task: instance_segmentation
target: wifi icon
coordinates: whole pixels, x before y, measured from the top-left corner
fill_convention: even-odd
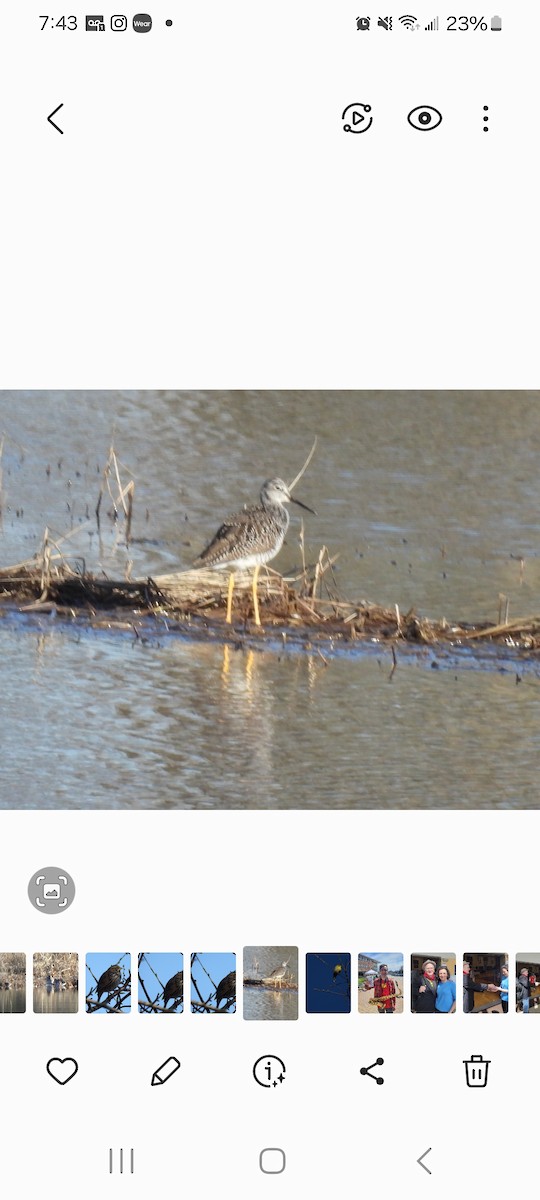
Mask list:
[[[400,23],[406,28],[411,29],[416,27],[417,23],[417,17],[410,15],[404,15],[399,17]]]

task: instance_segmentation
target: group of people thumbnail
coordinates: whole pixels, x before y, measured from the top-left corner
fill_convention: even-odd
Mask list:
[[[411,984],[411,1003],[412,1011],[418,1013],[447,1013],[456,1011],[456,988],[455,979],[451,977],[448,967],[441,964],[438,968],[433,960],[427,959],[422,964],[421,968],[413,974]]]
[[[442,964],[437,966],[433,960],[427,959],[422,964],[421,968],[413,973],[411,984],[411,1010],[416,1013],[448,1013],[456,1011],[456,981],[450,974],[448,967]],[[507,965],[501,968],[500,984],[475,982],[470,963],[466,959],[463,963],[463,1013],[473,1012],[475,1005],[475,993],[497,993],[503,1012],[508,1012],[508,998],[509,974]]]

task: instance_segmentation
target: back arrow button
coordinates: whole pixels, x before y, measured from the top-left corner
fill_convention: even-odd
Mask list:
[[[417,1160],[417,1162],[427,1173],[431,1175],[432,1173],[422,1160],[427,1156],[427,1154],[431,1152],[431,1148],[428,1148]]]
[[[63,135],[64,131],[58,126],[52,118],[58,113],[63,106],[63,103],[60,103],[52,113],[48,115],[47,120],[59,133]]]

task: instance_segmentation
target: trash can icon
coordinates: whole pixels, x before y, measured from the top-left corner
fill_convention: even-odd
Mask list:
[[[487,1084],[488,1070],[491,1060],[484,1060],[482,1055],[471,1055],[470,1060],[463,1060],[466,1070],[466,1081],[468,1087],[485,1087]]]

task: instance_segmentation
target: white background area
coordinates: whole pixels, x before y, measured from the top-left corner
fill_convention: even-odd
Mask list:
[[[0,86],[3,168],[3,281],[0,303],[4,387],[283,387],[287,388],[536,387],[537,318],[531,290],[538,275],[537,167],[538,113],[537,71],[540,13],[533,1],[503,6],[503,32],[446,33],[441,6],[423,4],[415,13],[426,23],[439,11],[441,30],[411,34],[398,25],[395,0],[384,7],[394,11],[395,29],[356,32],[358,12],[378,13],[376,4],[311,0],[239,0],[149,5],[155,22],[150,34],[39,31],[38,5],[3,3]],[[341,112],[354,100],[372,104],[373,127],[360,137],[342,132]],[[426,134],[410,128],[406,114],[418,104],[434,104],[443,114],[442,126]],[[45,118],[62,101],[60,137]],[[481,132],[485,104],[490,105],[490,133]]]
[[[83,1178],[81,1196],[109,1184],[113,1195],[142,1196],[179,1178],[208,1196],[227,1178],[236,1195],[266,1195],[271,1182],[259,1171],[258,1156],[264,1146],[280,1146],[287,1154],[287,1171],[272,1183],[273,1195],[292,1197],[308,1185],[318,1197],[334,1187],[354,1196],[362,1181],[389,1169],[406,1196],[429,1181],[415,1160],[431,1146],[432,1186],[446,1198],[454,1193],[453,1173],[467,1172],[470,1187],[496,1189],[499,1176],[518,1152],[523,1175],[535,1172],[536,1028],[513,1010],[514,952],[537,944],[537,920],[525,889],[510,881],[527,877],[527,851],[536,839],[536,814],[432,813],[276,813],[3,814],[3,827],[9,826],[10,857],[2,882],[11,907],[1,935],[15,951],[49,950],[78,950],[81,962],[80,1014],[1,1017],[3,1075],[10,1095],[3,1112],[4,1169],[16,1179],[23,1151],[19,1136],[32,1114],[33,1155],[23,1163],[26,1184],[39,1185],[45,1161]],[[240,1012],[212,1020],[188,1012],[160,1021],[137,1013],[104,1019],[84,1013],[84,955],[87,950],[131,951],[134,974],[138,950],[183,950],[186,975],[190,951],[236,951],[240,980],[243,945],[299,945],[299,1020],[293,1023],[245,1022]],[[511,963],[510,1014],[411,1015],[408,995],[410,952],[456,951],[459,1008],[462,951],[508,951]],[[405,1012],[390,1023],[357,1012],[356,953],[378,949],[405,953]],[[333,950],[352,952],[352,1011],[347,1017],[305,1014],[305,952]],[[30,871],[50,862],[70,870],[77,884],[76,901],[63,915],[36,913],[25,895]],[[269,1093],[252,1078],[253,1063],[262,1054],[277,1054],[287,1063],[286,1083]],[[135,1147],[136,1169],[133,1179],[108,1178],[108,1147]],[[76,1078],[61,1089],[45,1072],[50,1056],[73,1056],[80,1062]],[[463,1061],[475,1053],[491,1060],[486,1090],[467,1089]],[[181,1059],[181,1070],[162,1088],[150,1088],[151,1073],[171,1054]],[[383,1056],[382,1087],[358,1072]],[[520,1129],[513,1127],[508,1099],[519,1087]]]

